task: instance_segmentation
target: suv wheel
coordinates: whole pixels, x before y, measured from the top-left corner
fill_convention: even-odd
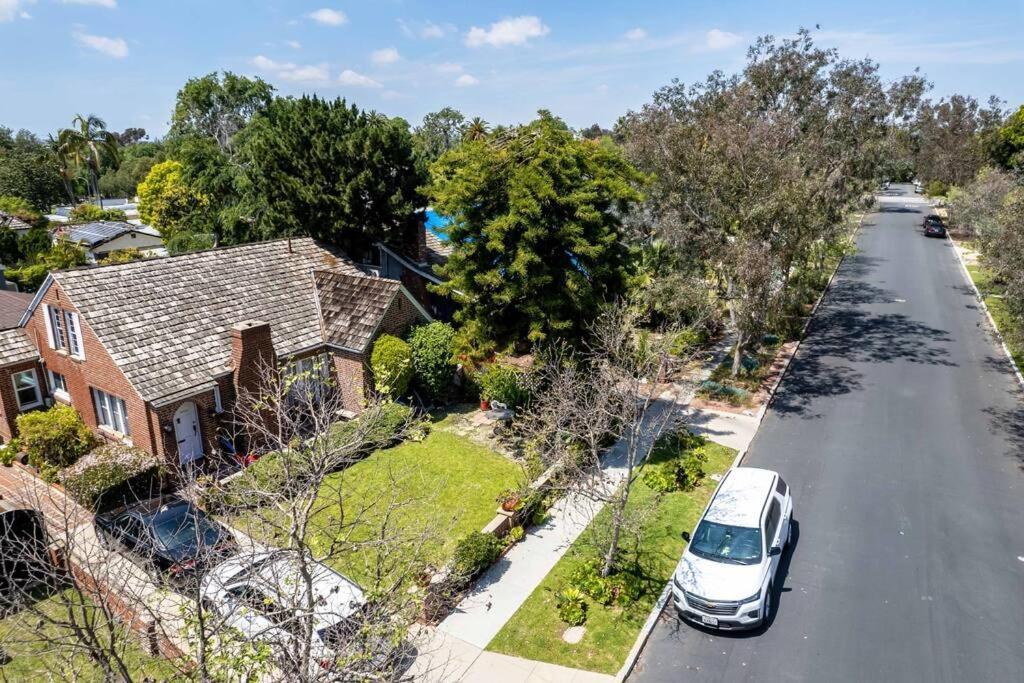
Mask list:
[[[770,582],[767,588],[763,611],[761,626],[767,626],[771,617],[773,600],[773,587]]]

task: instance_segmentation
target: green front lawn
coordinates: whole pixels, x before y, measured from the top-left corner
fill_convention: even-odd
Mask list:
[[[11,659],[6,665],[0,664],[0,681],[75,680],[85,683],[103,681],[102,669],[87,656],[85,652],[75,646],[75,636],[66,628],[41,618],[40,613],[59,623],[66,623],[68,605],[75,602],[71,593],[63,599],[61,594],[42,598],[32,610],[23,610],[0,620],[0,646]],[[134,674],[157,681],[176,680],[178,669],[169,661],[147,655],[132,637],[127,637],[119,627],[117,638],[112,642],[119,657]],[[78,623],[85,623],[79,618]]]
[[[495,515],[497,495],[503,490],[521,485],[524,475],[521,465],[447,430],[442,420],[420,441],[408,441],[392,448],[380,450],[354,465],[327,478],[320,490],[311,522],[309,543],[316,550],[324,552],[332,542],[339,545],[330,554],[335,568],[365,586],[373,585],[379,559],[390,558],[402,566],[408,561],[421,561],[441,567],[449,560],[460,537],[483,528]],[[260,516],[273,513],[258,509],[232,521],[240,528],[273,544],[274,539],[261,531]],[[371,543],[386,527],[389,542],[376,546]]]
[[[588,600],[586,632],[581,642],[572,646],[561,638],[567,626],[557,615],[557,594],[569,584],[568,578],[574,570],[593,555],[592,543],[588,535],[607,519],[607,510],[602,511],[486,648],[492,651],[571,667],[612,674],[620,669],[664,587],[672,575],[685,546],[680,533],[692,530],[717,485],[710,476],[705,476],[700,486],[689,492],[675,492],[663,495],[654,512],[643,521],[640,556],[644,580],[644,592],[640,599],[624,607],[606,607]],[[707,475],[726,472],[736,454],[735,450],[708,442],[707,449],[709,458],[704,468]],[[656,501],[658,495],[638,479],[630,498],[630,506],[639,509]]]
[[[1005,290],[994,278],[991,272],[982,265],[976,264],[967,267],[971,277],[981,293],[986,304],[998,329],[1006,342],[1015,363],[1020,370],[1024,372],[1024,322],[1012,315],[1007,306],[1005,299],[1001,297]]]

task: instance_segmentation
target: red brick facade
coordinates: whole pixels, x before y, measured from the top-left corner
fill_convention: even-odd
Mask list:
[[[11,440],[16,432],[16,426],[15,419],[20,412],[13,381],[14,375],[27,370],[35,370],[41,396],[46,397],[48,392],[39,363],[35,361],[24,361],[17,363],[13,363],[0,369],[0,440],[7,442]]]
[[[58,282],[52,282],[28,321],[26,329],[39,352],[41,363],[25,362],[0,369],[0,435],[7,441],[15,434],[14,418],[19,412],[10,375],[35,365],[43,397],[52,394],[47,369],[59,373],[65,378],[69,402],[81,415],[85,423],[104,439],[117,440],[123,437],[99,425],[91,389],[95,388],[124,400],[131,442],[139,448],[166,458],[173,464],[178,463],[174,419],[177,409],[188,400],[195,404],[204,451],[210,455],[217,447],[217,436],[229,426],[225,418],[230,412],[240,388],[255,388],[260,360],[284,363],[323,353],[330,353],[346,409],[358,414],[363,408],[367,390],[373,385],[368,362],[373,343],[362,353],[319,347],[288,358],[276,358],[269,325],[257,321],[241,322],[232,327],[232,363],[235,371],[215,378],[219,393],[219,406],[214,390],[207,389],[167,404],[153,405],[144,401],[115,363],[83,317],[79,317],[85,358],[73,358],[66,351],[50,347],[45,318],[45,305],[76,313],[77,309],[62,292]],[[405,294],[399,293],[383,317],[377,333],[401,334],[413,323],[424,320],[422,313]]]

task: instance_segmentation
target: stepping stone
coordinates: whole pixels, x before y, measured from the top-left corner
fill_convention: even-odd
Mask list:
[[[562,639],[569,644],[576,644],[581,641],[586,631],[586,627],[582,626],[574,626],[566,629],[562,635]]]

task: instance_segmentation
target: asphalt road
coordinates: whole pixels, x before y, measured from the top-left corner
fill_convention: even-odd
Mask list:
[[[663,613],[629,680],[634,681],[1024,681],[1024,398],[1000,347],[996,345],[948,240],[923,237],[919,225],[924,209],[907,186],[894,187],[875,214],[868,216],[858,240],[859,252],[845,260],[743,464],[778,469],[792,486],[798,530],[794,546],[783,558],[774,619],[768,628],[742,635],[716,634],[679,622],[669,608]]]

